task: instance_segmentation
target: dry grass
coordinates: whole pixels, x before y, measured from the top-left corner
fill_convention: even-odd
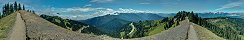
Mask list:
[[[24,21],[25,21],[26,31],[27,34],[26,34],[29,39],[26,40],[100,40],[100,38],[95,35],[89,34],[85,34],[76,32],[69,30],[66,29],[58,26],[42,18],[35,14],[25,11],[19,11]]]
[[[14,25],[16,18],[16,13],[14,13],[12,14],[7,16],[1,19],[0,20],[0,40],[6,40],[7,36],[9,32],[10,29],[11,31],[11,27]]]
[[[225,40],[225,39],[218,36],[213,33],[209,30],[205,28],[195,24],[193,26],[197,32],[198,34],[198,38],[199,36],[200,40]]]

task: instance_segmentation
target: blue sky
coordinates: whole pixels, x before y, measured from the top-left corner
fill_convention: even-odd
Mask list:
[[[100,16],[108,14],[112,14],[116,12],[127,13],[139,13],[143,12],[156,13],[173,13],[184,10],[187,11],[192,11],[201,13],[206,12],[232,12],[230,13],[237,12],[243,12],[244,10],[244,0],[0,0],[1,7],[2,5],[11,2],[9,3],[16,1],[26,5],[28,8],[36,11],[40,14],[57,15],[65,18],[76,19],[76,20],[85,19],[93,17]],[[60,13],[60,15],[59,15],[55,13]]]

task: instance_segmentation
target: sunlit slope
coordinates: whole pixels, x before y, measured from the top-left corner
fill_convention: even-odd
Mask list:
[[[58,26],[42,18],[35,14],[24,11],[20,11],[22,17],[25,22],[26,27],[28,28],[26,28],[27,32],[26,30],[27,34],[27,40],[30,40],[28,39],[33,40],[100,40],[100,38],[95,36],[96,35],[84,34],[80,33],[71,31],[72,30],[68,30]]]
[[[198,36],[200,40],[226,40],[216,35],[209,30],[201,26],[194,24],[192,24],[195,29],[197,32]]]
[[[164,31],[160,33],[153,35],[139,38],[125,39],[114,38],[108,37],[103,37],[103,39],[114,40],[193,40],[197,39],[202,40],[226,40],[224,39],[220,37],[219,37],[210,31],[205,28],[202,27],[186,20],[183,21],[179,23],[181,24],[179,25],[174,28],[167,30]],[[192,29],[191,27],[192,25]]]
[[[16,19],[16,13],[14,13],[12,14],[0,19],[0,40],[6,40],[7,37],[9,32],[10,31],[12,26],[13,26]]]

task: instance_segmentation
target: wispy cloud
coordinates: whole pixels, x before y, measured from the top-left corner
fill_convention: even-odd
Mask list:
[[[87,5],[82,6],[84,7],[89,7],[93,5],[91,4],[87,4]]]
[[[220,8],[213,10],[216,11],[217,11],[230,8],[240,7],[240,6],[244,5],[244,0],[241,0],[239,1],[226,4]]]
[[[113,0],[92,0],[89,2],[101,3],[105,3],[115,1]]]
[[[124,8],[120,8],[116,10],[115,9],[107,8],[94,8],[84,7],[86,8],[80,7],[66,8],[55,8],[54,7],[47,9],[43,10],[42,14],[43,13],[48,15],[52,15],[61,16],[61,17],[75,20],[82,20],[91,18],[99,16],[107,15],[108,14],[112,14],[113,15],[115,13],[158,13],[160,12],[156,12],[147,10],[138,10],[132,9],[126,8],[128,9]],[[60,14],[55,14],[57,13],[62,13]],[[70,15],[65,15],[68,14]]]
[[[145,2],[143,3],[138,3],[141,4],[152,4],[150,3]]]

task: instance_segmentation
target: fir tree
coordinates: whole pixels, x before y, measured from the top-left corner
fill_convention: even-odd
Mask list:
[[[18,10],[22,10],[21,5],[19,2],[18,9]]]
[[[17,11],[18,7],[18,5],[16,1],[14,3],[14,8],[13,6],[14,11]]]
[[[24,4],[22,9],[25,10],[25,7]]]

